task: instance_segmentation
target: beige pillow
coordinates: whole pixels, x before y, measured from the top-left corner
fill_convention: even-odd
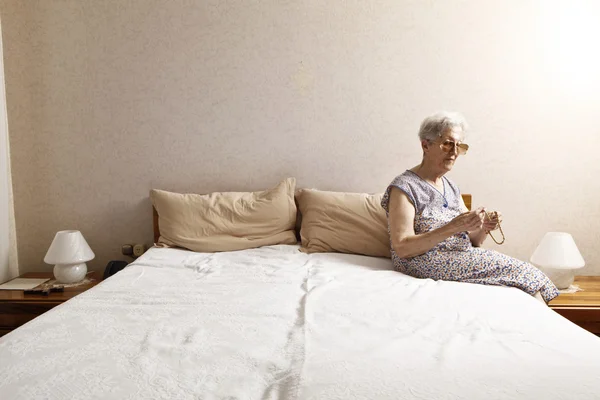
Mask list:
[[[295,178],[288,178],[272,189],[254,192],[230,192],[214,193],[203,195],[174,193],[161,190],[151,190],[150,197],[159,217],[158,221],[160,232],[159,244],[180,247],[199,252],[210,252],[239,250],[277,244],[297,244],[294,229],[296,218],[296,208],[294,200]]]
[[[383,194],[346,193],[322,191],[311,189],[301,189],[296,194],[296,198],[302,217],[300,234],[303,251],[310,253],[321,252],[338,252],[360,254],[372,256],[390,257],[390,244],[385,211],[380,204]]]

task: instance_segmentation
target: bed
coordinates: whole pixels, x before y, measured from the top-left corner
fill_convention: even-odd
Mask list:
[[[75,298],[51,310],[0,339],[0,395],[2,399],[474,399],[597,399],[600,395],[600,340],[518,289],[418,279],[393,271],[389,258],[333,252],[306,252],[297,244],[278,244],[233,251],[197,252],[176,248],[154,247],[122,271]]]

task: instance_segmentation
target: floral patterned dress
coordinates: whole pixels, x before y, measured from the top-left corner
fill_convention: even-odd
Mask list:
[[[392,259],[395,267],[400,272],[419,278],[426,278],[491,285],[500,285],[516,287],[532,295],[539,291],[546,303],[557,296],[559,292],[555,286],[545,274],[531,264],[488,249],[473,247],[466,232],[461,232],[446,239],[424,254],[408,258],[399,258],[391,248]],[[438,228],[446,224],[463,212],[460,199],[460,192],[457,186],[446,177],[442,178],[444,188],[443,193],[411,171],[408,170],[393,180],[386,190],[381,203],[388,217],[388,232],[389,230],[389,195],[392,187],[397,187],[406,194],[416,210],[414,228],[415,234],[421,234]]]

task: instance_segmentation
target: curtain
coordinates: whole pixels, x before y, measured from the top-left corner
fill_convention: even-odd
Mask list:
[[[0,39],[0,282],[3,282],[19,275],[18,268],[18,260],[16,244],[14,210],[14,206],[12,194],[12,185],[10,167],[10,156],[5,88],[2,41]],[[1,21],[0,23],[0,38],[1,36]]]

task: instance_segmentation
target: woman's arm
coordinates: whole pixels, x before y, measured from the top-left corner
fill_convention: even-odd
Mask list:
[[[469,231],[469,233],[468,234],[472,244],[475,247],[480,247],[483,243],[485,240],[487,236],[485,229],[481,228],[480,228],[473,231]]]
[[[408,258],[423,254],[430,250],[436,245],[454,234],[476,228],[481,225],[481,220],[475,211],[462,214],[457,217],[447,224],[437,229],[418,235],[414,233],[415,208],[404,192],[394,186],[390,191],[389,206],[389,218],[391,239],[392,247],[399,258]]]

